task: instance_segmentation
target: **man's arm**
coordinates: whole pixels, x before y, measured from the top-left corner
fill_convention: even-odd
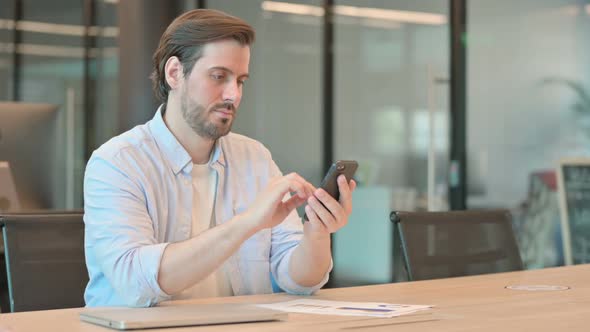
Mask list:
[[[202,233],[198,236],[182,242],[172,243],[167,246],[161,259],[158,280],[160,286],[167,294],[174,294],[191,286],[206,277],[216,269],[230,256],[236,251],[243,242],[260,230],[278,225],[286,218],[289,213],[306,201],[313,191],[313,187],[297,174],[291,174],[274,178],[263,192],[258,195],[254,203],[243,213],[220,225]],[[290,192],[297,193],[283,202],[284,196]]]
[[[153,222],[146,208],[145,194],[132,176],[133,172],[125,172],[126,164],[116,157],[105,158],[95,152],[87,165],[84,181],[85,215],[85,246],[87,266],[91,280],[85,294],[91,302],[86,305],[99,306],[109,305],[113,303],[119,305],[121,300],[127,306],[141,307],[150,306],[169,297],[158,286],[157,279],[159,262],[167,243],[159,243],[155,236]],[[112,294],[110,288],[117,294]]]
[[[243,215],[239,215],[226,222],[210,229],[190,239],[180,242],[168,244],[164,252],[160,264],[158,282],[163,291],[169,294],[175,294],[191,286],[204,279],[223,264],[239,247],[248,238],[255,234],[256,230],[251,224],[245,221]]]
[[[330,244],[330,235],[346,225],[349,216],[352,211],[352,191],[357,187],[353,179],[348,183],[342,174],[338,179],[338,183],[340,194],[340,201],[338,202],[322,189],[316,189],[313,194],[307,201],[306,211],[309,221],[304,223],[304,235],[300,243],[293,253],[289,268],[289,273],[292,279],[298,284],[305,287],[310,287],[319,284],[330,269],[332,258]]]

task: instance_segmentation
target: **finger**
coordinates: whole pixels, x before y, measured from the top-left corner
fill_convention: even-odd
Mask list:
[[[319,219],[326,227],[330,232],[334,232],[338,228],[337,224],[336,219],[322,204],[314,195],[307,199],[308,204],[318,217]]]
[[[312,196],[317,189],[317,188],[310,183],[308,183],[308,187],[307,187],[309,191],[309,196]]]
[[[323,189],[320,188],[314,192],[314,195],[335,218],[337,222],[338,221],[345,219],[347,215],[341,204]]]
[[[305,208],[306,214],[308,218],[308,222],[315,228],[329,233],[329,231],[319,218],[312,208],[308,205]]]
[[[280,186],[283,191],[283,196],[288,191],[293,193],[298,196],[304,199],[305,199],[310,196],[307,192],[307,189],[304,184],[303,184],[296,180],[292,177],[288,176],[284,176],[280,182]]]
[[[287,175],[287,179],[288,178],[298,182],[299,183],[305,188],[305,191],[307,195],[307,197],[311,196],[315,190],[315,187],[301,176],[298,174],[294,172],[291,173]]]
[[[351,192],[352,192],[356,189],[357,185],[356,181],[352,180],[350,180],[349,185],[350,189],[351,187]]]
[[[340,175],[337,179],[340,195],[339,201],[345,212],[348,216],[351,213],[352,209],[352,193],[344,175]]]
[[[306,202],[306,199],[298,196],[293,196],[284,202],[283,203],[288,212],[290,212],[294,209],[300,206]]]
[[[298,196],[304,200],[308,198],[309,196],[308,190],[305,185],[297,181],[291,181],[290,186],[291,190]]]

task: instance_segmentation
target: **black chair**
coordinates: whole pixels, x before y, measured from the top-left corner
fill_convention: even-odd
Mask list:
[[[43,212],[11,214],[0,215],[0,224],[3,233],[10,309],[13,312],[78,307],[84,306],[83,294],[88,280],[88,275],[85,263],[84,250],[84,234],[83,213],[79,211],[73,212]]]
[[[522,270],[523,265],[513,231],[511,214],[505,210],[475,210],[473,211],[424,212],[395,212],[390,213],[390,219],[395,225],[400,238],[402,257],[407,274],[408,280],[422,280],[502,272]]]

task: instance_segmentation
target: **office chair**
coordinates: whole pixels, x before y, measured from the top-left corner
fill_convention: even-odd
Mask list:
[[[84,254],[84,234],[83,213],[79,211],[73,212],[43,212],[12,214],[7,214],[0,216],[0,226],[3,232],[10,308],[10,312],[78,307],[84,306],[83,294],[88,278]]]
[[[409,281],[452,277],[522,270],[523,265],[512,228],[510,212],[504,210],[482,211],[472,211],[426,212],[391,212],[390,219],[394,224],[400,238],[402,256]]]

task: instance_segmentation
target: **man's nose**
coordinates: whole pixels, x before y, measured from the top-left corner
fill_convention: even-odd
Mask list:
[[[241,92],[237,82],[229,82],[224,90],[223,95],[223,100],[234,102],[238,101],[240,97]]]

